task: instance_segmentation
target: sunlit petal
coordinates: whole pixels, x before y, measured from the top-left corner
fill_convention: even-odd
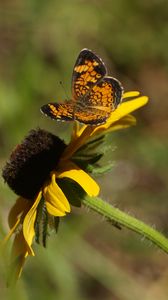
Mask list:
[[[106,129],[106,133],[122,129],[127,128],[131,126],[135,126],[136,124],[136,119],[135,117],[131,115],[128,115],[122,118],[118,121],[114,123],[113,124],[113,125]],[[104,132],[104,128],[100,127],[96,132],[97,134],[102,132],[103,130]]]
[[[148,98],[147,96],[143,96],[136,99],[125,102],[124,102],[113,112],[112,112],[110,117],[107,122],[107,127],[117,121],[141,107],[148,103]]]
[[[136,97],[140,95],[140,92],[138,91],[127,91],[129,92],[124,92],[123,96],[121,97],[124,99],[132,97]]]
[[[97,196],[99,193],[100,189],[97,183],[85,172],[81,169],[75,164],[69,161],[70,162],[67,162],[65,167],[62,166],[61,171],[62,172],[58,173],[58,178],[62,178],[66,177],[71,179],[78,183],[85,191],[89,196]]]
[[[114,126],[114,123],[119,121],[121,119],[126,116],[132,112],[145,105],[148,101],[148,97],[147,96],[143,96],[136,99],[121,103],[121,104],[115,111],[111,113],[111,115],[106,122],[106,123],[97,127],[93,130],[91,135],[97,134],[99,132],[105,130],[107,130],[109,127]]]
[[[80,127],[79,128],[78,133],[78,137],[80,137],[81,136],[83,132],[86,128],[88,125],[84,125],[84,124]]]
[[[68,201],[62,190],[60,188],[56,182],[56,176],[54,172],[52,175],[52,179],[50,185],[46,186],[44,189],[44,196],[46,201],[46,205],[47,211],[51,214],[55,216],[63,216],[67,213],[65,212],[70,212],[70,206]]]
[[[34,255],[34,253],[31,246],[33,241],[34,235],[35,237],[35,232],[34,225],[36,217],[37,211],[37,207],[40,201],[42,196],[42,192],[40,191],[31,208],[28,213],[27,213],[23,223],[23,234],[26,242],[29,247],[28,246],[28,251],[29,255]]]
[[[80,125],[78,121],[74,121],[74,124],[72,132],[71,139],[72,140],[76,139],[79,135]]]
[[[61,217],[66,215],[66,213],[61,211],[62,210],[60,210],[54,205],[55,203],[53,205],[53,201],[52,203],[48,201],[50,200],[47,198],[49,196],[46,196],[46,208],[49,214],[55,216]]]

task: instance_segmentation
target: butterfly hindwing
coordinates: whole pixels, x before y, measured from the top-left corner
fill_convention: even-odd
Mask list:
[[[102,80],[95,85],[93,87],[86,96],[83,102],[82,99],[78,101],[77,106],[86,107],[89,109],[90,107],[94,107],[98,109],[104,110],[110,113],[112,111],[117,108],[118,105],[121,101],[122,94],[123,90],[121,85],[119,81],[117,79],[110,77],[104,77]]]
[[[85,124],[94,126],[97,125],[104,124],[106,121],[109,114],[105,111],[99,109],[93,108],[88,109],[90,110],[86,110],[82,109],[78,108],[75,114],[75,120],[80,121],[78,122],[83,123]]]
[[[77,105],[75,107],[75,111],[74,115],[76,120],[83,123],[93,125],[97,125],[105,123],[107,119],[110,115],[112,111],[116,109],[121,100],[122,92],[122,87],[120,83],[117,79],[110,77],[104,77],[103,79],[92,88],[85,98],[85,101],[79,101]]]

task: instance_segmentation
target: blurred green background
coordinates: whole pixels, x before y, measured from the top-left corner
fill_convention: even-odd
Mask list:
[[[0,166],[3,167],[13,147],[20,142],[30,129],[38,126],[60,134],[66,139],[71,128],[69,124],[58,124],[42,116],[39,111],[40,106],[52,100],[59,101],[67,97],[60,83],[62,81],[67,94],[71,96],[71,79],[72,69],[79,51],[85,47],[93,50],[105,61],[110,75],[118,78],[126,90],[137,90],[150,97],[150,104],[135,113],[138,123],[136,127],[113,133],[114,150],[111,155],[115,162],[113,170],[101,178],[102,198],[157,228],[168,237],[168,209],[167,192],[168,174],[167,170],[168,160],[168,57],[168,0],[162,0],[85,0],[58,1],[54,0],[8,0],[0,2]],[[1,299],[38,299],[42,300],[65,299],[81,300],[92,299],[121,300],[168,300],[168,256],[135,234],[125,229],[117,230],[94,213],[85,209],[75,209],[73,213],[62,221],[58,235],[50,237],[47,250],[35,245],[36,256],[27,261],[22,278],[14,289],[6,289],[4,278],[5,271],[2,257],[0,279]],[[7,214],[16,197],[0,179],[1,198],[1,237],[8,231]]]

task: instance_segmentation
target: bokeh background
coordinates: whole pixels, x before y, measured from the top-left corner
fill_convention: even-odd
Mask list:
[[[115,164],[113,170],[101,178],[102,198],[157,228],[168,237],[168,190],[167,186],[168,180],[168,74],[168,1],[164,0],[77,0],[46,1],[34,0],[0,0],[0,168],[4,165],[13,147],[20,142],[30,129],[39,126],[67,138],[71,128],[69,124],[58,124],[42,116],[39,111],[40,106],[52,100],[59,101],[71,96],[71,79],[72,69],[79,51],[85,47],[93,50],[102,57],[108,68],[109,74],[119,79],[126,90],[137,90],[150,97],[150,104],[135,113],[138,123],[136,127],[116,132],[113,137],[114,150],[111,154]],[[36,257],[28,260],[22,278],[14,289],[6,289],[4,278],[5,270],[2,256],[0,276],[1,299],[8,300],[46,299],[50,300],[57,299],[62,300],[69,299],[78,300],[95,299],[118,300],[168,300],[168,256],[142,238],[125,229],[119,230],[106,223],[101,217],[83,208],[74,210],[72,214],[61,222],[59,234],[51,237],[46,250],[39,246],[35,246]],[[0,185],[1,237],[8,231],[7,214],[16,197],[1,180]],[[59,82],[63,82],[64,90]]]

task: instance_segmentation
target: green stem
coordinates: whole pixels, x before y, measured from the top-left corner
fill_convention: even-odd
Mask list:
[[[139,220],[121,211],[117,208],[114,207],[108,203],[99,198],[95,197],[95,198],[86,197],[83,201],[83,204],[88,207],[95,211],[106,218],[107,220],[117,224],[121,226],[123,226],[141,235],[155,244],[161,249],[167,253],[168,253],[168,239],[163,235],[153,228]]]

